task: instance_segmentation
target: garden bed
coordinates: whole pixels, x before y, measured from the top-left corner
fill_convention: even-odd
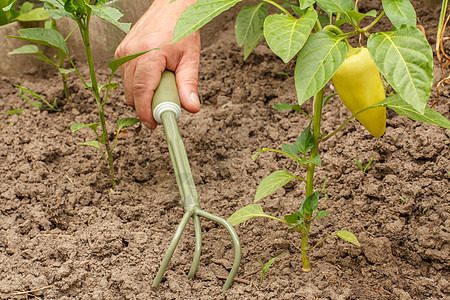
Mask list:
[[[96,150],[75,145],[93,138],[88,130],[70,133],[70,125],[75,122],[96,122],[95,102],[76,77],[70,76],[72,102],[64,105],[61,114],[29,109],[18,115],[0,115],[0,299],[24,299],[32,295],[45,299],[441,299],[450,297],[449,268],[450,230],[449,182],[450,178],[450,131],[434,126],[415,122],[388,111],[387,130],[382,138],[374,139],[358,122],[352,122],[334,138],[321,146],[322,163],[317,172],[318,185],[329,177],[326,190],[330,199],[320,199],[319,207],[333,212],[312,225],[312,243],[343,228],[355,233],[361,243],[360,249],[339,239],[329,239],[311,252],[312,271],[305,274],[301,270],[298,233],[287,230],[277,222],[264,219],[253,219],[236,227],[242,243],[243,259],[232,288],[224,292],[221,288],[233,261],[233,245],[226,230],[207,220],[202,220],[203,250],[197,277],[193,280],[187,279],[194,246],[192,222],[187,228],[158,290],[151,290],[151,283],[183,213],[162,126],[151,132],[138,124],[121,132],[115,154],[118,185],[114,191],[110,190],[107,169]],[[241,50],[234,41],[234,24],[232,19],[214,34],[214,42],[203,47],[199,83],[202,110],[196,114],[183,113],[179,123],[202,206],[207,211],[227,218],[236,210],[253,202],[257,183],[272,171],[296,167],[280,155],[264,153],[254,162],[251,157],[260,147],[279,148],[282,142],[293,142],[309,121],[296,112],[278,112],[271,107],[277,102],[296,103],[293,77],[294,63],[285,65],[262,44],[244,63]],[[40,77],[29,74],[19,77],[1,77],[0,84],[0,112],[26,106],[13,85],[20,84],[53,99],[63,97],[57,73]],[[304,184],[289,184],[273,195],[261,201],[266,212],[281,217],[296,210],[304,196]],[[335,129],[351,115],[335,96],[324,109],[324,130],[328,132]],[[111,129],[118,117],[135,117],[134,110],[124,104],[123,91],[120,86],[105,109]],[[420,24],[425,26],[430,43],[434,43],[439,10],[416,6]],[[267,272],[264,281],[260,282],[260,257],[264,262],[281,253],[285,253]],[[448,118],[450,109],[446,90],[435,109]],[[375,155],[375,160],[364,175],[353,159],[366,163]],[[107,81],[107,72],[99,71],[101,80]],[[378,7],[378,2],[366,4],[365,9]],[[304,105],[306,112],[311,112],[311,102]]]

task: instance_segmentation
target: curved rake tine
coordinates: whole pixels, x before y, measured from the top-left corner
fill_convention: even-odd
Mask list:
[[[184,215],[179,225],[171,242],[157,274],[153,282],[152,286],[153,288],[157,288],[162,279],[163,276],[166,269],[177,246],[183,232],[189,220],[193,213],[193,210],[188,210]]]
[[[233,282],[236,273],[240,264],[241,258],[241,248],[239,239],[237,233],[233,227],[226,220],[222,218],[202,210],[198,210],[197,214],[201,216],[211,220],[218,223],[226,228],[229,233],[230,234],[234,244],[235,253],[235,257],[234,262],[232,268],[229,273],[229,275],[223,287],[224,291],[230,288]]]
[[[193,220],[195,232],[195,248],[193,260],[192,265],[188,274],[188,278],[190,279],[194,278],[197,271],[200,259],[202,243],[202,235],[200,223],[199,218],[197,214],[193,214]]]

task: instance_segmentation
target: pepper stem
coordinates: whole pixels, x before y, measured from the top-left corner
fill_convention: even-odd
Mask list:
[[[322,101],[323,97],[324,89],[322,89],[314,96],[313,105],[314,112],[313,119],[313,148],[311,149],[310,160],[318,155],[318,150],[320,142],[320,131],[322,112]],[[310,229],[311,221],[311,215],[307,215],[304,219],[304,226],[301,227],[301,247],[302,261],[303,265],[302,270],[305,272],[309,272],[311,268],[308,256],[308,241]],[[314,172],[315,166],[312,162],[308,166],[306,185],[306,191],[305,193],[307,198],[314,193]]]

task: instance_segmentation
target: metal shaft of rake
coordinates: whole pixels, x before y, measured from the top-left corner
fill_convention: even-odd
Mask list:
[[[193,278],[197,271],[200,259],[202,239],[199,216],[206,218],[218,223],[226,228],[230,235],[233,241],[235,250],[235,257],[233,265],[228,277],[222,289],[228,289],[232,284],[240,263],[241,257],[241,248],[238,236],[234,228],[224,219],[202,210],[201,210],[195,186],[187,156],[178,128],[176,118],[174,113],[169,111],[163,113],[161,117],[169,147],[169,151],[181,197],[185,211],[185,213],[179,225],[171,242],[157,274],[153,282],[152,287],[157,288],[162,279],[183,232],[190,218],[193,218],[195,234],[195,246],[193,262],[187,278]]]

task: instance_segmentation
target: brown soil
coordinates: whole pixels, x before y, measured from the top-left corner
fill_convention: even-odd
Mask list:
[[[353,122],[320,149],[323,165],[318,169],[316,181],[320,187],[328,176],[327,190],[330,199],[321,198],[319,208],[333,211],[330,215],[313,223],[311,241],[315,242],[341,229],[352,231],[362,243],[360,248],[336,239],[329,239],[311,252],[312,272],[301,272],[298,234],[271,220],[254,219],[236,227],[242,243],[243,257],[236,281],[230,290],[221,289],[233,259],[233,246],[226,231],[210,221],[202,220],[203,248],[198,276],[193,280],[187,280],[194,244],[192,224],[188,226],[158,290],[151,290],[151,283],[183,212],[162,126],[152,132],[136,125],[121,133],[115,156],[119,183],[115,191],[109,189],[107,170],[96,150],[75,145],[93,138],[88,130],[71,134],[69,128],[72,122],[96,122],[95,102],[77,80],[71,78],[72,103],[65,105],[62,113],[49,113],[30,108],[19,115],[0,114],[0,299],[40,298],[45,299],[442,299],[450,297],[450,209],[449,205],[450,131],[402,118],[389,110],[386,135],[374,140],[359,123]],[[261,147],[279,148],[283,142],[292,142],[309,122],[296,112],[276,112],[271,105],[281,102],[295,103],[293,76],[294,64],[285,65],[262,44],[244,63],[241,49],[234,43],[233,26],[231,22],[224,26],[216,41],[203,49],[200,77],[200,92],[203,103],[201,112],[194,115],[185,113],[179,123],[202,205],[205,210],[226,218],[239,208],[252,203],[257,185],[264,176],[277,169],[287,168],[295,172],[295,166],[282,156],[264,153],[255,163],[250,156]],[[59,77],[52,75],[41,77],[27,74],[20,78],[0,78],[0,112],[25,106],[13,84],[21,84],[45,95],[50,99],[61,96]],[[296,210],[304,196],[304,184],[291,184],[260,202],[267,213],[281,217]],[[331,132],[350,115],[335,97],[325,108],[324,131]],[[119,117],[134,117],[134,111],[123,103],[123,93],[119,88],[106,108],[110,129]],[[425,26],[431,44],[433,43],[439,10],[416,6],[419,10],[419,22]],[[287,253],[275,262],[260,283],[260,259],[265,262],[282,253]],[[435,109],[449,118],[448,91]],[[358,168],[353,159],[367,163],[375,154],[375,161],[364,175]],[[310,113],[312,104],[306,103],[303,108]],[[107,80],[105,71],[100,78]],[[21,294],[16,292],[37,291]]]

